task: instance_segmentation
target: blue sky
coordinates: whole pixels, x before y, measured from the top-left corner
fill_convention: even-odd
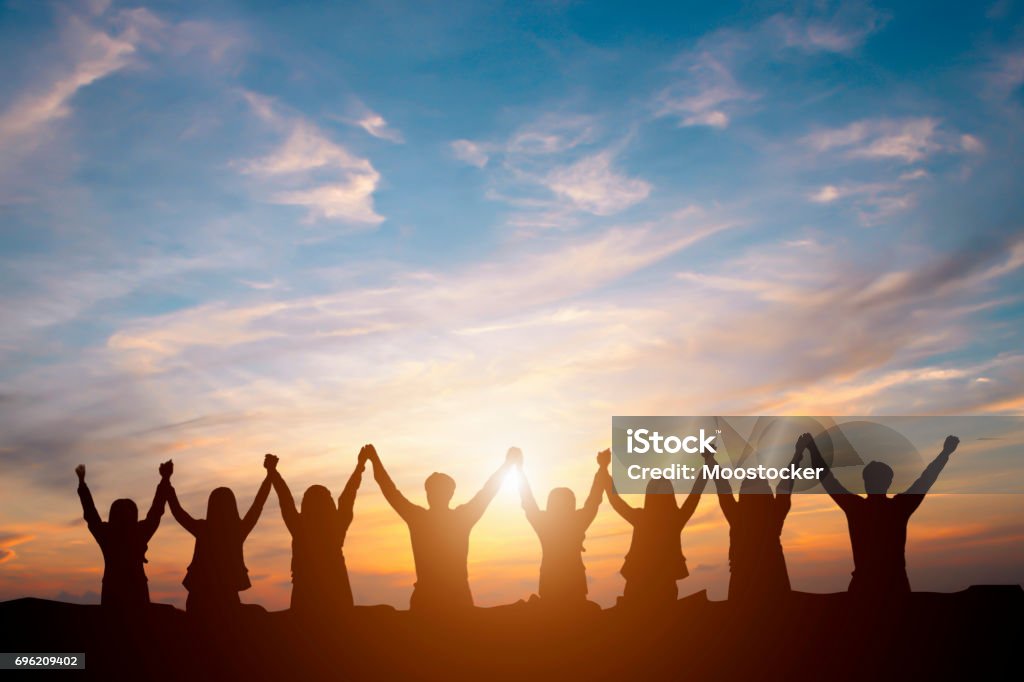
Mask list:
[[[1024,128],[1024,33],[1021,3],[713,3],[703,8],[637,3],[124,3],[96,1],[73,3],[5,2],[0,17],[0,280],[4,301],[0,339],[2,491],[25,502],[1,513],[8,543],[38,521],[35,500],[53,500],[54,528],[76,514],[65,499],[68,473],[77,461],[90,461],[110,485],[144,490],[159,458],[181,459],[182,486],[204,487],[213,475],[248,485],[260,472],[239,467],[245,453],[293,455],[312,479],[334,469],[337,456],[371,439],[403,465],[411,486],[444,454],[455,473],[479,479],[509,444],[534,450],[541,482],[587,481],[591,452],[606,445],[611,414],[750,414],[1019,413],[1024,410],[1020,296],[1024,251],[1019,170]],[[39,558],[57,546],[57,540],[32,527]]]

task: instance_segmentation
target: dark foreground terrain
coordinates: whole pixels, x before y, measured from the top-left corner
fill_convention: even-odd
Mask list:
[[[386,607],[357,607],[348,618],[333,624],[297,622],[287,611],[270,613],[251,607],[231,622],[199,626],[184,613],[168,606],[154,606],[144,614],[125,618],[99,608],[29,598],[0,603],[0,650],[10,652],[86,652],[86,671],[57,673],[105,679],[245,679],[518,680],[536,682],[541,680],[788,679],[983,679],[986,672],[1017,676],[1024,631],[1024,591],[1018,586],[977,586],[956,594],[913,593],[906,601],[870,605],[841,594],[817,595],[798,593],[772,608],[751,610],[693,595],[655,618],[613,609],[576,614],[550,613],[533,603],[478,610],[456,621],[438,622]]]

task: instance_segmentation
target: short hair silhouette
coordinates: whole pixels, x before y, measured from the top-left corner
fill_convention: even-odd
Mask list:
[[[894,477],[894,473],[892,468],[886,464],[878,461],[871,461],[862,469],[862,476],[865,486],[865,491],[869,494],[883,494],[887,493],[892,483]]]
[[[427,498],[429,508],[447,508],[453,498],[456,488],[456,484],[453,478],[446,474],[438,472],[434,472],[425,479],[424,486]]]

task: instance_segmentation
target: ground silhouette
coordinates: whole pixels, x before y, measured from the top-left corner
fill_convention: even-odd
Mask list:
[[[97,679],[179,679],[498,680],[634,680],[697,679],[746,680],[984,679],[984,675],[1013,669],[1019,661],[1020,618],[1024,612],[1024,593],[1019,586],[973,588],[954,594],[914,593],[888,604],[883,613],[848,593],[821,595],[793,592],[771,609],[745,609],[729,602],[708,602],[700,592],[656,613],[619,608],[561,614],[526,603],[487,609],[467,608],[456,618],[432,618],[387,607],[357,607],[331,628],[282,612],[241,609],[229,628],[195,628],[193,617],[171,607],[154,605],[129,617],[104,608],[26,598],[0,604],[0,621],[7,625],[4,644],[7,651],[85,652],[86,676]]]

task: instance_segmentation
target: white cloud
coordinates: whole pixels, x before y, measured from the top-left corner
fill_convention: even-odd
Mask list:
[[[136,51],[136,46],[129,37],[109,34],[90,25],[77,17],[72,17],[64,35],[64,47],[70,56],[70,63],[61,66],[52,78],[35,86],[16,98],[0,116],[0,146],[30,148],[38,142],[38,137],[50,123],[68,116],[71,112],[70,101],[78,91],[126,67]]]
[[[851,158],[882,159],[898,159],[908,163],[917,162],[937,152],[949,148],[938,133],[939,121],[929,117],[902,119],[869,119],[854,122],[844,127],[817,131],[804,137],[803,143],[817,152],[840,151]]]
[[[686,51],[675,60],[673,68],[683,73],[656,95],[654,104],[655,116],[676,118],[680,126],[705,126],[720,129],[728,127],[735,116],[743,110],[745,103],[758,98],[758,94],[741,85],[737,76],[748,66],[782,58],[785,50],[797,50],[810,54],[824,52],[847,53],[862,44],[867,37],[882,25],[884,18],[869,7],[842,7],[834,11],[828,9],[819,15],[805,16],[775,15],[746,30],[723,29],[702,37],[693,49]]]
[[[912,172],[907,178],[893,182],[830,184],[824,185],[809,194],[807,198],[811,203],[830,204],[844,200],[856,200],[859,216],[862,223],[869,225],[878,223],[915,205],[916,198],[914,193],[909,191],[905,183],[921,177]]]
[[[783,46],[789,48],[795,48],[809,53],[820,52],[848,53],[860,46],[868,36],[878,30],[885,22],[885,18],[866,5],[856,8],[849,7],[844,9],[857,11],[841,11],[831,16],[798,18],[790,16],[777,15],[765,22],[765,30],[776,33]]]
[[[401,132],[390,127],[381,115],[373,112],[369,112],[355,123],[373,137],[397,143],[403,143],[404,139]]]
[[[960,135],[960,145],[963,151],[970,153],[980,153],[985,150],[985,146],[983,142],[974,135],[966,134]]]
[[[730,120],[728,111],[734,109],[736,104],[753,96],[739,87],[729,70],[720,59],[708,52],[703,52],[691,58],[686,67],[686,75],[662,91],[657,98],[656,115],[677,117],[680,126],[707,126],[717,128],[726,128]]]
[[[313,219],[322,218],[328,220],[339,220],[359,223],[374,224],[381,223],[385,219],[374,211],[372,197],[380,177],[375,171],[370,173],[350,174],[345,180],[331,184],[325,184],[306,189],[283,192],[272,195],[272,201],[279,204],[302,206],[308,208]]]
[[[274,151],[265,156],[241,162],[238,166],[246,173],[274,180],[275,186],[286,185],[286,189],[275,190],[268,194],[268,200],[273,203],[306,207],[311,220],[332,220],[367,225],[377,225],[385,219],[374,210],[373,196],[381,177],[369,160],[356,156],[340,145],[330,140],[312,123],[298,116],[287,116],[277,110],[272,100],[255,93],[245,93],[245,97],[257,115],[278,129],[287,131],[284,142]]]
[[[450,145],[453,153],[456,158],[468,164],[481,168],[487,165],[489,159],[489,155],[485,150],[484,146],[466,139],[454,140]]]
[[[825,185],[809,196],[809,200],[815,203],[830,203],[840,198],[842,195],[839,189],[833,185]]]
[[[557,195],[568,198],[574,205],[583,210],[598,215],[608,215],[617,213],[647,198],[651,189],[650,184],[643,180],[625,176],[613,170],[611,154],[606,151],[582,159],[568,166],[555,169],[548,174],[545,180],[546,186]]]

